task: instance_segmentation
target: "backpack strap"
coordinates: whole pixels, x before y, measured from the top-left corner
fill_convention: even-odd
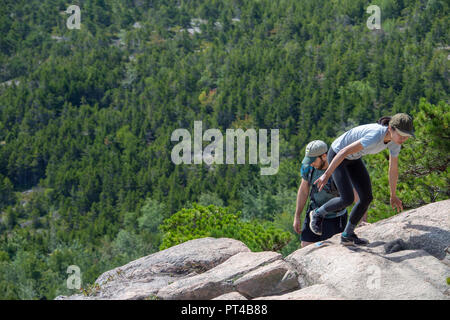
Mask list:
[[[309,184],[310,184],[310,190],[309,194],[310,204],[310,209],[314,209],[318,208],[313,196],[313,192],[314,188],[316,188],[312,181],[314,175],[315,169],[313,166],[312,168],[308,173],[307,179]]]
[[[337,197],[339,197],[339,195],[340,195],[336,185],[335,186],[334,178],[333,180],[331,176],[330,178],[331,182],[331,194],[332,194]]]
[[[314,171],[315,173],[315,169],[314,167],[310,167],[313,169],[309,170],[307,178],[308,178],[308,181],[311,186],[313,185],[313,180],[312,182]]]

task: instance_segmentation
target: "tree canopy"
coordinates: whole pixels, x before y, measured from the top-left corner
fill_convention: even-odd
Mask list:
[[[326,0],[192,0],[95,0],[73,1],[81,10],[80,30],[66,28],[68,2],[61,0],[5,0],[0,7],[0,213],[0,299],[48,299],[76,292],[66,287],[68,265],[78,265],[81,271],[83,288],[93,282],[103,272],[195,236],[229,236],[241,239],[253,250],[275,250],[288,254],[297,248],[299,242],[292,229],[297,189],[300,182],[300,165],[306,143],[320,138],[330,145],[337,136],[356,125],[376,122],[379,117],[405,111],[415,118],[417,139],[411,139],[401,148],[398,193],[407,209],[449,197],[449,124],[448,23],[449,5],[448,1],[394,0],[377,1],[381,11],[381,29],[370,30],[366,23],[370,15],[366,10],[372,3],[361,0],[330,1]],[[224,132],[229,128],[280,129],[280,166],[276,175],[260,176],[260,165],[174,164],[171,160],[171,133],[180,127],[193,132],[194,121],[202,121],[204,130],[214,128]],[[370,172],[375,198],[369,210],[369,223],[396,214],[389,205],[387,152],[364,158]],[[195,229],[189,219],[199,214],[206,225]]]

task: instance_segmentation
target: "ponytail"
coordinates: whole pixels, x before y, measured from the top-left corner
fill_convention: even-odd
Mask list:
[[[390,121],[392,117],[388,116],[383,116],[385,117],[381,117],[377,122],[377,123],[382,125],[383,126],[388,126]]]

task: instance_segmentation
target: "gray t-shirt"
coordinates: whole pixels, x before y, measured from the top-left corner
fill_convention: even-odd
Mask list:
[[[385,144],[383,140],[388,129],[388,127],[376,123],[372,124],[368,124],[355,127],[346,132],[340,136],[332,143],[331,148],[337,153],[344,148],[356,141],[360,141],[364,149],[359,152],[347,156],[346,159],[355,160],[360,158],[365,155],[378,153],[387,148],[390,150],[390,155],[393,157],[398,157],[401,148],[402,147],[391,140],[389,143]]]

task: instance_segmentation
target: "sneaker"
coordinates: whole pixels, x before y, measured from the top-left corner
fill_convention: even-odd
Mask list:
[[[356,245],[366,245],[370,242],[366,240],[361,238],[358,238],[356,234],[352,233],[354,234],[352,234],[345,236],[342,233],[341,238],[341,244],[345,246]]]
[[[310,221],[309,225],[312,232],[317,235],[321,236],[322,234],[322,230],[323,218],[319,215],[315,213],[315,210],[313,210],[309,212]]]

